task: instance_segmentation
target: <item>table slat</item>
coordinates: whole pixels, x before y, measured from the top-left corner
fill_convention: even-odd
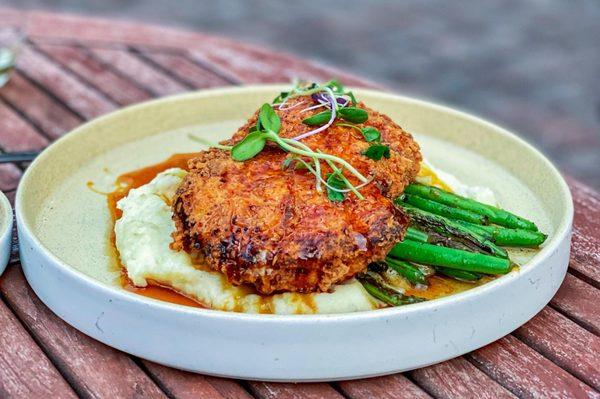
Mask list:
[[[148,361],[142,361],[146,370],[155,381],[159,381],[160,385],[167,394],[171,397],[179,399],[186,399],[199,398],[214,399],[225,398],[203,375],[181,371],[167,367]]]
[[[468,355],[486,374],[491,376],[506,388],[521,398],[561,397],[566,398],[598,397],[598,392],[544,357],[513,336],[507,336]]]
[[[582,328],[551,308],[546,307],[533,319],[515,331],[514,335],[561,367],[596,389],[600,389],[600,363],[598,357],[600,353],[600,338]]]
[[[432,398],[431,396],[421,389],[402,374],[392,375],[374,378],[348,381],[342,381],[337,383],[340,390],[348,397],[354,399],[368,399],[372,398],[387,399],[401,399],[405,398],[420,399]]]
[[[44,148],[48,143],[48,139],[44,137],[11,108],[5,103],[0,100],[0,119],[1,123],[0,132],[0,147],[5,151],[19,151],[38,150]]]
[[[26,46],[21,50],[15,67],[37,82],[83,118],[88,119],[96,117],[116,109],[116,104],[86,85],[30,46]]]
[[[108,49],[110,48],[94,48],[90,51],[103,62],[110,65],[124,75],[140,84],[142,87],[156,96],[161,96],[183,92],[188,90],[188,87],[166,75],[124,48]]]
[[[126,105],[147,100],[152,97],[149,92],[133,84],[131,80],[122,76],[114,71],[111,66],[104,63],[92,55],[90,51],[82,47],[73,46],[42,44],[38,44],[36,47],[55,62],[63,66],[90,84],[95,89],[119,104]]]
[[[13,265],[6,270],[3,276],[0,292],[21,320],[27,325],[30,332],[44,349],[52,361],[69,380],[78,393],[83,396],[108,398],[131,397],[164,398],[165,396],[149,377],[124,353],[109,347],[69,326],[54,314],[39,300],[26,281],[20,267]]]
[[[23,327],[2,301],[0,301],[0,348],[0,397],[4,398],[47,397],[76,398],[75,393]]]
[[[344,397],[328,384],[324,383],[305,383],[301,384],[285,383],[273,383],[253,381],[248,381],[247,384],[252,393],[259,399],[335,399],[339,399]]]
[[[21,74],[13,72],[10,81],[0,91],[0,96],[2,97],[16,109],[31,123],[36,126],[49,138],[55,139],[79,125],[81,123],[81,119],[65,107],[55,101],[33,84]]]
[[[576,270],[586,277],[590,283],[600,289],[600,193],[572,178],[566,177],[572,192],[575,208],[571,258],[570,267]]]
[[[411,376],[417,383],[437,398],[473,398],[480,399],[487,398],[492,399],[499,398],[514,398],[515,396],[484,373],[478,369],[463,357],[459,357],[442,363],[412,371]]]
[[[180,80],[192,87],[199,88],[207,88],[224,86],[228,86],[236,82],[231,82],[224,78],[216,75],[210,71],[180,54],[160,52],[140,49],[141,55],[162,68],[167,74],[171,74],[175,76]]]
[[[0,191],[8,191],[16,189],[19,181],[22,174],[21,170],[13,164],[0,164]]]
[[[600,290],[567,272],[566,277],[558,291],[551,301],[551,305],[565,314],[570,318],[588,329],[597,335],[600,335]]]

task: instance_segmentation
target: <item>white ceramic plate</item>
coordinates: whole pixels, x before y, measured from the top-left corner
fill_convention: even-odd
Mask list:
[[[205,91],[166,98],[130,107],[85,124],[52,145],[37,158],[25,173],[17,194],[16,207],[22,263],[26,277],[38,296],[59,316],[79,330],[115,348],[166,365],[202,373],[248,379],[299,381],[348,379],[386,374],[425,366],[464,354],[502,337],[534,316],[552,297],[562,281],[567,268],[573,208],[569,190],[557,170],[538,151],[506,130],[470,115],[422,101],[373,91],[355,90],[356,95],[373,108],[386,113],[418,139],[428,160],[471,184],[492,187],[503,207],[534,220],[549,237],[542,250],[520,269],[485,285],[450,297],[403,307],[351,314],[278,316],[241,314],[192,308],[166,303],[129,293],[121,288],[107,236],[111,225],[105,198],[85,186],[91,180],[98,188],[109,187],[118,174],[163,160],[173,153],[195,151],[200,147],[186,138],[189,132],[205,135],[214,141],[227,137],[259,106],[286,86],[258,86]]]
[[[12,208],[8,199],[1,191],[0,193],[0,275],[4,272],[9,260],[11,252],[12,238],[13,216]]]

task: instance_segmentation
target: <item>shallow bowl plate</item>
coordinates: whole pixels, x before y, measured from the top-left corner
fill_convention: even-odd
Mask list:
[[[0,192],[0,275],[3,273],[8,263],[10,257],[11,251],[13,224],[13,214],[11,205],[8,199],[3,192]]]
[[[162,302],[127,292],[121,288],[108,236],[111,225],[105,197],[86,186],[90,180],[96,189],[110,191],[117,175],[163,160],[174,153],[197,151],[201,147],[187,137],[190,132],[218,141],[231,135],[254,110],[286,86],[257,86],[211,90],[175,96],[132,106],[87,123],[50,146],[27,169],[17,193],[16,206],[21,255],[25,276],[41,300],[72,326],[112,347],[163,364],[196,372],[247,379],[306,381],[346,379],[380,375],[421,367],[464,354],[504,336],[534,316],[551,299],[565,276],[568,261],[573,208],[569,190],[554,166],[535,149],[508,131],[478,118],[445,107],[418,100],[375,91],[355,90],[356,95],[373,108],[389,115],[404,128],[413,133],[422,146],[424,154],[434,165],[458,176],[468,184],[488,186],[495,191],[502,206],[535,221],[550,236],[543,249],[518,270],[476,289],[441,299],[403,307],[348,314],[279,316],[242,314],[199,309]]]

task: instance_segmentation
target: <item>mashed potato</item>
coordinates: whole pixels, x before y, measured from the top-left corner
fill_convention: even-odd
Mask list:
[[[231,285],[221,273],[202,269],[194,266],[188,253],[175,251],[169,247],[172,240],[171,234],[175,229],[170,204],[177,188],[186,174],[182,169],[172,168],[157,175],[150,183],[130,191],[128,196],[119,201],[117,206],[122,212],[122,217],[115,223],[116,244],[122,263],[126,268],[129,279],[137,286],[144,287],[149,281],[170,287],[212,309],[253,313],[298,314],[318,313],[320,314],[353,312],[373,309],[383,306],[367,293],[359,282],[353,279],[343,284],[337,285],[331,293],[300,294],[296,293],[285,293],[268,296],[261,296],[251,293],[248,289]]]

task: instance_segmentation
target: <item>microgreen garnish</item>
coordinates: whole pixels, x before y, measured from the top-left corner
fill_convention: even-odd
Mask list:
[[[258,131],[255,131],[245,136],[243,140],[234,145],[231,150],[231,154],[232,158],[236,161],[245,161],[252,158],[261,152],[264,148],[266,144],[267,138],[267,133]]]
[[[373,160],[379,161],[384,157],[389,160],[390,156],[390,150],[387,145],[379,144],[372,144],[367,150],[363,151],[363,155],[364,155]]]
[[[264,103],[259,112],[259,117],[258,119],[263,129],[260,130],[271,131],[277,133],[279,132],[281,125],[280,119],[271,106],[267,103]]]
[[[202,137],[197,136],[192,134],[188,134],[188,138],[192,140],[207,146],[219,149],[226,151],[231,151],[233,147],[232,146],[224,145],[217,143],[215,143]]]
[[[322,125],[328,121],[331,117],[331,111],[325,111],[320,113],[319,113],[312,116],[303,120],[302,123],[311,126],[315,126]]]
[[[368,119],[368,115],[366,111],[360,108],[354,107],[347,107],[345,108],[340,108],[338,111],[340,118],[353,123],[363,123]]]
[[[327,181],[326,179],[328,185],[327,190],[327,194],[330,201],[335,202],[342,202],[345,198],[345,193],[338,190],[346,189],[346,183],[342,179],[338,173],[328,173],[327,176]]]
[[[342,123],[338,123],[334,126],[343,126],[352,128],[360,132],[363,136],[367,142],[380,142],[381,136],[380,132],[376,128],[368,126],[363,128],[352,124]]]

